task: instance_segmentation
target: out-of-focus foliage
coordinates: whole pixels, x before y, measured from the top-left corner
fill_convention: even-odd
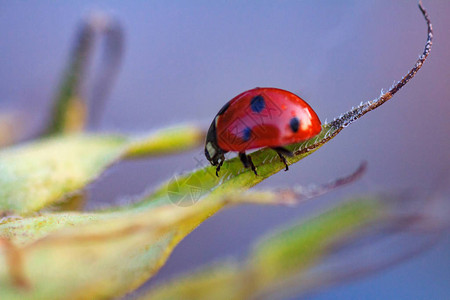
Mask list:
[[[123,135],[74,135],[53,137],[26,144],[5,149],[0,151],[0,212],[26,215],[70,198],[95,179],[109,166],[120,159],[140,155],[150,156],[190,149],[199,145],[202,141],[203,133],[202,129],[193,125],[188,125],[181,127],[164,129],[139,139],[127,137]]]
[[[14,143],[19,139],[21,134],[22,134],[23,128],[21,121],[22,121],[17,113],[12,111],[0,111],[0,148],[10,145]]]
[[[239,188],[234,180],[229,180],[214,188],[206,190],[201,181],[191,183],[198,184],[204,191],[196,196],[201,197],[196,205],[186,207],[174,205],[190,194],[193,186],[187,182],[190,178],[185,176],[178,180],[171,180],[153,193],[133,205],[118,207],[99,212],[43,213],[39,216],[29,217],[8,216],[2,219],[0,226],[0,236],[3,241],[3,259],[5,263],[0,276],[0,287],[10,299],[26,297],[22,290],[32,288],[29,298],[62,298],[68,295],[78,298],[109,297],[131,291],[150,277],[161,267],[174,247],[197,226],[224,206],[240,203],[269,204],[293,204],[298,197],[305,199],[356,179],[355,174],[360,174],[360,170],[345,179],[319,187],[312,192],[302,195],[294,191],[272,192],[243,192],[246,188]],[[212,178],[218,180],[204,169],[201,178]],[[15,263],[17,257],[27,264]],[[57,279],[51,279],[58,273]],[[51,280],[51,284],[46,283]]]
[[[3,242],[0,249],[0,288],[2,295],[8,299],[51,299],[74,298],[81,299],[103,297],[110,297],[128,292],[141,284],[158,270],[164,263],[174,246],[200,223],[224,206],[248,201],[265,204],[282,204],[286,201],[281,197],[275,197],[271,194],[255,193],[245,196],[210,196],[207,201],[188,207],[178,207],[170,204],[150,209],[104,213],[73,213],[45,214],[41,216],[22,219],[5,218],[0,226],[0,235]],[[16,263],[16,256],[22,263]]]
[[[385,217],[386,213],[380,203],[369,199],[360,199],[336,207],[317,217],[286,229],[272,236],[266,238],[257,245],[244,262],[228,261],[200,270],[156,287],[141,299],[248,299],[259,298],[288,287],[289,283],[295,286],[297,282],[291,282],[294,278],[301,281],[301,274],[314,266],[325,257],[335,243],[343,242],[357,232],[361,232],[375,221],[379,222]]]
[[[56,95],[50,121],[44,133],[47,135],[81,132],[86,126],[88,122],[98,122],[99,115],[102,109],[108,93],[112,87],[113,82],[118,72],[123,50],[123,32],[118,22],[109,16],[97,13],[92,15],[83,22],[79,28],[75,41],[74,46],[59,89]],[[100,40],[102,37],[105,45],[103,53],[98,78],[94,82],[92,95],[93,99],[92,103],[88,103],[85,89],[88,67],[94,54],[94,47],[96,40]],[[89,105],[93,108],[89,111]]]
[[[447,203],[448,194],[430,198],[413,194],[392,194],[359,197],[328,209],[318,215],[267,236],[258,242],[245,260],[229,259],[212,264],[190,273],[158,284],[142,295],[138,299],[277,299],[295,294],[304,294],[308,292],[386,268],[417,254],[428,248],[435,243],[448,223],[444,215],[439,213],[435,208],[444,209],[447,213],[449,208]],[[411,244],[406,243],[404,239],[408,234],[412,235]],[[396,253],[396,246],[401,249]]]

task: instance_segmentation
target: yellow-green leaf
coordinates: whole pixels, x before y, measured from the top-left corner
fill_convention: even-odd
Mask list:
[[[139,286],[162,266],[175,245],[198,225],[221,208],[228,205],[247,202],[269,204],[283,204],[286,200],[276,194],[260,192],[243,195],[234,193],[218,197],[210,196],[208,200],[189,207],[182,207],[168,205],[142,211],[102,213],[62,213],[22,219],[6,220],[0,227],[0,239],[5,242],[0,244],[0,288],[3,296],[9,299],[60,299],[64,298],[79,299],[116,296],[127,292]]]
[[[225,206],[243,203],[268,204],[291,204],[307,199],[356,179],[355,175],[360,174],[360,169],[352,175],[315,188],[306,193],[298,193],[293,190],[285,190],[280,192],[264,191],[243,192],[238,190],[213,192],[202,198],[196,205],[185,207],[170,204],[157,206],[139,207],[118,211],[58,213],[44,213],[40,216],[24,218],[11,216],[2,219],[0,223],[0,240],[4,240],[5,260],[4,278],[0,277],[0,285],[10,292],[10,297],[15,297],[24,286],[34,286],[33,296],[61,298],[68,291],[77,291],[75,295],[80,298],[110,295],[128,292],[144,282],[159,270],[173,249],[180,241],[203,221]],[[182,186],[177,193],[170,198],[175,202],[188,192],[189,186]],[[42,262],[48,265],[46,271],[52,268],[52,273],[40,276]],[[44,282],[57,274],[59,280],[54,280],[50,286]],[[11,263],[17,259],[28,262],[22,267],[22,263]],[[78,278],[73,271],[89,275]],[[38,255],[34,252],[42,248]],[[153,199],[159,197],[153,194]],[[52,286],[52,291],[46,291]]]
[[[72,196],[98,177],[105,169],[118,160],[127,157],[130,153],[149,156],[189,149],[198,146],[202,141],[202,129],[192,125],[188,125],[181,127],[164,129],[139,139],[127,137],[122,135],[76,135],[50,138],[5,149],[0,152],[0,210],[4,213],[12,213],[24,215],[36,211]]]
[[[371,199],[358,199],[330,210],[317,217],[307,221],[290,227],[278,233],[266,238],[256,246],[245,261],[241,263],[231,260],[215,264],[157,286],[141,297],[141,299],[249,299],[265,297],[276,292],[282,292],[287,282],[295,277],[297,285],[301,284],[301,274],[316,264],[319,260],[323,259],[334,244],[344,240],[356,232],[361,232],[375,220],[380,221],[385,217],[387,212],[380,203]]]

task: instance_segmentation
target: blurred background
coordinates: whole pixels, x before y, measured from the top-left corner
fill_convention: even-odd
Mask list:
[[[329,120],[361,102],[375,98],[409,70],[423,49],[426,38],[426,26],[414,0],[381,1],[106,1],[24,2],[0,1],[0,108],[16,109],[26,115],[28,135],[37,132],[45,122],[67,61],[80,20],[94,11],[104,11],[118,17],[125,31],[126,47],[121,70],[96,131],[139,133],[183,122],[195,121],[207,127],[222,105],[240,92],[259,86],[279,87],[298,94],[312,106],[322,120]],[[437,180],[450,168],[450,130],[450,18],[450,1],[424,1],[435,30],[435,40],[430,57],[416,77],[388,103],[358,121],[313,155],[264,182],[261,186],[279,187],[324,182],[351,172],[363,159],[369,162],[369,170],[362,180],[297,208],[242,206],[221,212],[201,225],[178,246],[167,263],[150,285],[225,256],[243,257],[254,240],[264,233],[339,200],[361,193],[413,188],[424,190],[434,189]],[[312,299],[445,299],[450,291],[450,238],[448,234],[438,245],[411,260],[379,273],[315,293]],[[198,167],[198,159],[206,165],[202,148],[179,156],[123,162],[113,167],[95,184],[91,185],[88,208],[120,203],[130,196],[141,194],[176,174]]]

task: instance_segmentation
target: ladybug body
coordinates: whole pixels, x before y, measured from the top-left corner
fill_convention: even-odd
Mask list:
[[[217,166],[216,175],[224,161],[224,154],[230,151],[239,152],[239,156],[245,167],[250,167],[257,174],[250,156],[245,154],[245,151],[258,148],[269,147],[276,151],[288,169],[285,156],[293,156],[293,153],[282,147],[287,145],[310,139],[321,132],[321,123],[317,115],[307,103],[295,94],[287,91],[275,88],[256,88],[242,93],[225,104],[216,116],[209,129],[206,140],[205,155],[212,165]]]

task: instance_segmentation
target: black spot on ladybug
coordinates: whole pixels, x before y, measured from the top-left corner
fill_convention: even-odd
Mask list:
[[[217,115],[221,115],[225,113],[225,111],[229,108],[230,104],[230,101],[226,103],[220,110],[217,114]]]
[[[257,113],[261,112],[265,107],[265,101],[263,97],[264,96],[258,95],[253,98],[252,99],[250,104],[251,106],[252,111],[256,112]]]
[[[251,134],[251,129],[248,127],[247,127],[243,130],[243,134],[242,139],[246,142],[250,140]]]
[[[293,117],[290,121],[290,126],[292,130],[294,133],[298,132],[299,127],[300,123],[298,118],[297,117]]]

